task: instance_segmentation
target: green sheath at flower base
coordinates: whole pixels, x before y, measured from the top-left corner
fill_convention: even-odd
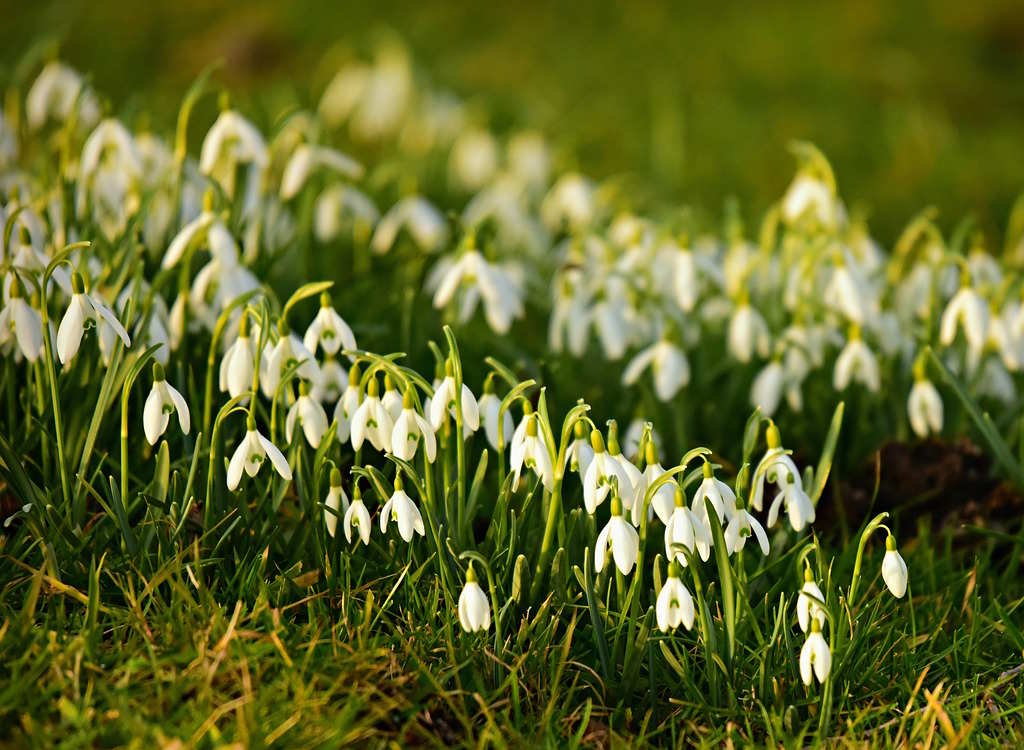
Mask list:
[[[342,487],[342,476],[340,470],[336,468],[332,468],[330,474],[330,487]]]

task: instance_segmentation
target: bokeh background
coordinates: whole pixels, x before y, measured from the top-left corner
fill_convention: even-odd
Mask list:
[[[394,32],[407,41],[417,62],[432,80],[482,105],[492,123],[537,124],[568,152],[576,166],[595,177],[629,174],[640,189],[717,214],[727,196],[736,196],[751,221],[782,192],[793,170],[786,144],[795,137],[814,141],[831,157],[846,201],[869,210],[874,233],[888,246],[914,212],[935,204],[946,227],[971,212],[995,241],[1024,182],[1024,6],[1014,1],[714,3],[692,8],[683,3],[630,2],[583,7],[578,3],[343,3],[188,0],[28,2],[1,1],[0,63],[9,72],[31,44],[46,36],[60,40],[63,56],[86,72],[122,116],[145,109],[155,113],[152,128],[169,130],[185,87],[209,61],[224,58],[220,80],[270,112],[275,97],[314,101],[332,70],[330,60],[346,48],[368,51],[376,35]]]

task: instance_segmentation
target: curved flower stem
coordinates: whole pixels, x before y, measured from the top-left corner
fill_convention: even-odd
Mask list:
[[[58,393],[57,376],[53,356],[53,348],[47,306],[44,301],[40,306],[44,345],[43,350],[47,377],[49,382],[54,423],[57,452],[57,470],[60,480],[62,494],[66,508],[70,511],[71,497],[69,482],[66,472],[65,450],[63,434],[63,422]]]

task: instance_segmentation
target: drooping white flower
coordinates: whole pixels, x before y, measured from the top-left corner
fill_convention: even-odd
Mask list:
[[[458,616],[460,624],[466,633],[489,630],[491,620],[490,607],[487,597],[477,581],[475,572],[471,562],[466,572],[466,582],[458,600]]]
[[[319,346],[329,355],[335,355],[341,350],[353,351],[357,349],[356,339],[350,327],[342,317],[332,307],[329,295],[325,292],[321,295],[319,311],[313,321],[307,329],[303,339],[303,344],[308,351],[315,354]]]
[[[883,579],[891,592],[896,598],[901,598],[905,595],[908,584],[908,567],[898,551],[895,537],[890,533],[886,540],[886,552],[883,559],[882,568]]]
[[[655,513],[662,522],[667,524],[674,508],[674,482],[664,482],[654,491],[648,512],[649,520]],[[646,464],[643,475],[644,496],[655,482],[665,475],[666,471],[657,459],[656,451],[653,440],[648,440],[645,451],[645,458]],[[637,523],[636,516],[644,498],[640,497],[638,503],[634,503],[634,523]]]
[[[730,320],[727,335],[727,342],[729,351],[736,359],[742,363],[750,362],[756,352],[760,357],[767,357],[770,351],[771,340],[767,325],[761,314],[746,301],[741,299]]]
[[[687,556],[676,545],[681,545],[691,552],[697,551],[705,562],[709,557],[712,540],[710,531],[700,515],[686,507],[682,489],[674,484],[674,494],[673,510],[666,524],[664,535],[666,558],[671,561],[676,561],[685,568],[688,564]]]
[[[278,324],[278,340],[261,359],[260,387],[265,397],[272,398],[286,373],[296,366],[295,375],[312,383],[317,382],[320,377],[318,364],[313,354],[296,335],[289,330],[286,321],[282,318]]]
[[[381,400],[384,407],[388,412],[391,417],[393,422],[397,421],[403,410],[403,396],[395,386],[393,381],[389,373],[385,372],[384,383],[384,393]]]
[[[181,430],[186,436],[190,430],[190,414],[187,404],[181,394],[166,381],[163,367],[157,361],[153,368],[153,385],[144,407],[143,418],[144,431],[150,445],[154,445],[167,428],[171,414],[176,412]]]
[[[818,679],[819,683],[824,683],[828,676],[831,666],[831,655],[829,647],[821,632],[821,625],[818,620],[811,620],[811,630],[801,650],[799,662],[801,677],[805,685],[810,686],[814,676]]]
[[[780,490],[769,508],[767,522],[769,528],[773,528],[777,521],[780,508],[784,505],[791,525],[794,531],[799,532],[806,526],[814,522],[816,516],[814,506],[802,486],[802,482],[796,473],[788,472],[782,482]]]
[[[254,478],[267,457],[279,475],[287,481],[291,481],[292,473],[287,461],[283,454],[272,442],[257,431],[254,418],[251,414],[248,418],[246,435],[236,449],[229,463],[227,474],[227,485],[229,490],[234,491],[239,485],[243,472]]]
[[[355,485],[351,504],[343,517],[343,531],[347,542],[352,544],[352,531],[354,527],[364,546],[369,544],[372,523],[369,512],[362,500],[358,485]]]
[[[371,445],[380,452],[390,452],[392,448],[391,442],[394,431],[394,424],[389,413],[382,403],[379,397],[379,386],[376,376],[371,376],[367,385],[366,395],[353,414],[351,426],[351,438],[353,449],[359,450],[365,440],[369,440]]]
[[[783,197],[781,206],[783,219],[790,224],[811,220],[827,228],[835,225],[841,215],[842,211],[832,187],[820,178],[806,170],[802,170],[796,176]]]
[[[582,420],[578,420],[573,426],[574,437],[566,452],[566,462],[571,471],[576,471],[582,484],[595,454],[594,450],[586,434],[585,425]]]
[[[311,387],[308,381],[302,380],[299,386],[299,396],[288,412],[285,425],[287,442],[291,444],[296,425],[300,425],[308,444],[315,449],[319,447],[321,441],[329,426],[326,413],[322,406],[310,394]]]
[[[916,380],[910,391],[907,405],[909,422],[915,434],[922,438],[926,437],[931,434],[937,434],[942,431],[944,416],[943,402],[938,391],[932,383],[926,378],[922,377]]]
[[[578,174],[567,174],[560,177],[544,199],[541,206],[541,216],[545,224],[555,232],[566,228],[572,231],[585,229],[594,218],[596,211],[595,189],[590,180]]]
[[[255,126],[236,111],[224,108],[205,136],[200,152],[199,171],[217,181],[230,199],[236,196],[236,181],[240,166],[246,168],[247,180],[244,202],[248,210],[254,207],[260,190],[263,174],[269,163],[269,155],[264,138]]]
[[[66,65],[57,61],[51,61],[44,67],[28,92],[26,99],[26,118],[31,129],[35,130],[45,125],[48,120],[63,122],[67,120],[76,106],[78,110],[77,117],[79,122],[87,127],[95,122],[99,115],[99,105],[94,94],[88,90],[83,91],[85,84],[81,75]]]
[[[345,518],[349,515],[350,503],[342,485],[342,478],[339,470],[335,468],[330,471],[330,487],[324,503],[326,507],[323,513],[326,528],[330,537],[334,538],[339,518]],[[350,536],[350,531],[346,529],[346,537]]]
[[[669,574],[658,596],[655,609],[658,628],[663,632],[668,632],[675,629],[681,624],[688,630],[692,629],[696,614],[694,602],[690,593],[678,576],[678,568],[674,563],[670,563]]]
[[[455,185],[466,191],[476,191],[483,187],[494,177],[499,165],[499,150],[497,142],[493,135],[486,130],[473,128],[464,132],[453,143],[448,165],[450,178]]]
[[[622,376],[623,385],[632,386],[649,366],[652,370],[656,396],[663,402],[670,402],[681,388],[688,384],[690,377],[690,367],[685,352],[669,340],[663,339],[638,353],[627,365]]]
[[[860,325],[864,323],[866,318],[865,303],[866,293],[849,267],[844,263],[835,268],[825,289],[823,297],[825,303],[848,318],[850,322]]]
[[[781,491],[791,474],[799,481],[801,476],[799,471],[789,454],[781,443],[781,435],[775,423],[770,421],[766,433],[767,450],[754,471],[750,502],[751,507],[758,511],[763,510],[763,501],[766,481],[776,484]]]
[[[531,414],[528,418],[524,437],[518,441],[513,441],[510,453],[510,468],[514,476],[512,490],[518,489],[521,473],[524,467],[532,470],[542,482],[543,486],[549,491],[553,488],[554,478],[552,460],[546,444],[538,435],[537,418],[536,414]]]
[[[594,454],[586,471],[583,480],[584,505],[588,513],[594,514],[597,508],[606,498],[612,489],[612,485],[616,484],[619,497],[632,497],[634,489],[628,474],[618,459],[609,454],[605,447],[603,436],[597,429],[591,431],[590,440]]]
[[[833,375],[833,386],[838,391],[845,390],[852,381],[858,382],[872,392],[878,392],[881,385],[878,361],[873,353],[862,340],[858,328],[854,327],[847,343],[837,358]]]
[[[425,529],[420,512],[413,500],[404,492],[400,475],[397,475],[394,484],[395,489],[393,494],[381,509],[380,520],[380,527],[382,535],[386,533],[389,521],[395,521],[398,527],[399,533],[403,540],[408,543],[412,541],[414,533],[425,536]]]
[[[13,340],[17,342],[21,355],[30,362],[35,362],[43,352],[44,341],[41,315],[22,297],[22,285],[15,275],[11,282],[7,301],[0,313],[0,347],[6,347]]]
[[[251,340],[249,332],[248,315],[243,313],[240,320],[238,337],[227,349],[222,357],[219,370],[219,390],[228,392],[233,399],[252,389],[256,357],[256,347],[258,343]]]
[[[320,378],[312,387],[311,394],[315,399],[323,403],[334,403],[338,401],[345,387],[347,377],[346,372],[334,357],[328,357],[319,364]]]
[[[305,184],[311,174],[317,169],[324,168],[351,179],[360,179],[364,172],[363,166],[347,155],[333,148],[312,144],[300,144],[295,150],[285,167],[281,180],[280,193],[281,199],[287,201],[296,196]]]
[[[810,627],[812,618],[822,627],[825,625],[826,617],[825,613],[820,602],[824,602],[825,598],[820,589],[814,581],[810,568],[806,567],[804,574],[804,581],[797,600],[797,611],[798,623],[801,630],[806,633]]]
[[[433,428],[428,421],[415,410],[411,386],[408,386],[402,400],[402,411],[394,423],[391,441],[391,450],[396,457],[408,461],[413,461],[420,442],[422,439],[426,456],[428,462],[433,463],[436,457],[436,440]]]
[[[318,240],[325,243],[332,241],[339,237],[344,229],[350,229],[352,238],[361,246],[370,239],[370,234],[380,217],[380,213],[373,201],[364,193],[349,185],[331,185],[319,195],[314,206],[314,232]]]
[[[444,273],[435,279],[437,283],[433,299],[434,308],[443,309],[455,298],[457,292],[462,292],[458,304],[458,315],[460,323],[466,323],[475,312],[478,300],[482,300],[486,319],[491,329],[500,334],[507,333],[514,319],[523,316],[522,289],[499,265],[488,262],[475,248],[464,251],[455,261],[437,267]]]
[[[969,348],[976,352],[983,350],[988,339],[989,311],[988,305],[978,292],[965,283],[950,300],[942,314],[940,326],[940,342],[945,346],[950,346],[955,339],[958,328],[962,327]]]
[[[781,399],[786,378],[785,370],[781,362],[777,359],[773,359],[759,372],[752,383],[750,399],[751,406],[758,409],[767,417],[773,416],[777,410]]]
[[[76,273],[72,276],[73,294],[67,310],[60,323],[57,335],[57,351],[60,362],[65,365],[73,359],[80,347],[87,323],[94,325],[100,333],[105,327],[122,340],[125,347],[132,345],[128,333],[112,311],[99,297],[88,292],[82,274]]]
[[[594,559],[595,571],[599,573],[604,568],[609,550],[618,569],[623,575],[627,575],[636,563],[639,546],[639,536],[637,530],[622,517],[622,505],[617,494],[613,494],[611,502],[611,517],[609,521],[599,534],[596,541]]]
[[[358,365],[354,365],[350,368],[348,384],[337,402],[334,412],[334,419],[337,423],[337,435],[339,442],[343,443],[349,440],[351,433],[351,425],[362,399],[361,378]]]
[[[439,430],[448,414],[454,421],[456,416],[456,403],[455,382],[450,363],[446,363],[445,376],[435,391],[431,400],[429,412],[430,422],[435,430]],[[477,401],[466,384],[462,382],[461,395],[461,406],[463,425],[467,434],[471,434],[479,428],[479,414]]]
[[[501,401],[494,392],[493,376],[488,376],[484,383],[483,393],[478,401],[478,411],[481,423],[484,429],[488,442],[495,451],[499,450],[499,413]],[[507,409],[501,417],[500,439],[503,447],[507,447],[512,437],[514,429],[512,416]]]
[[[738,508],[729,521],[724,533],[724,538],[727,550],[730,556],[743,548],[747,538],[752,533],[756,537],[762,553],[767,556],[770,550],[769,543],[765,530],[758,520],[744,508]]]
[[[381,254],[388,252],[394,245],[400,232],[404,229],[422,252],[431,253],[440,249],[448,241],[449,231],[445,218],[436,207],[424,198],[414,196],[402,199],[383,215],[378,222],[370,243],[374,252]]]
[[[710,527],[706,501],[710,501],[718,517],[720,523],[724,524],[728,518],[732,517],[736,511],[736,497],[734,491],[725,483],[715,477],[714,468],[709,462],[705,461],[703,468],[703,478],[694,495],[692,502],[691,509],[695,516],[702,522],[705,527]]]

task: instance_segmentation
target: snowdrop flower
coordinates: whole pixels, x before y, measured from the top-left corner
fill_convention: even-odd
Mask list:
[[[499,437],[501,442],[501,447],[508,446],[513,434],[514,427],[512,417],[507,409],[502,416],[499,436],[499,419],[498,414],[500,409],[501,401],[494,392],[494,377],[492,372],[484,381],[483,392],[478,401],[478,411],[481,423],[484,429],[488,442],[495,451],[499,450]]]
[[[350,228],[353,240],[361,247],[369,238],[371,231],[380,218],[380,213],[373,201],[362,192],[349,185],[333,185],[322,192],[317,198],[314,209],[314,233],[319,241],[326,243],[339,237],[343,229]]]
[[[518,489],[521,473],[524,466],[534,472],[542,482],[544,487],[549,491],[553,489],[554,478],[552,460],[545,443],[538,435],[537,418],[536,414],[531,414],[526,424],[525,436],[519,441],[513,441],[510,454],[510,465],[514,478],[512,487],[514,491]]]
[[[596,212],[595,190],[593,184],[586,178],[577,174],[562,175],[544,198],[540,209],[542,220],[552,231],[558,231],[564,228],[574,231],[586,228],[592,221]]]
[[[22,296],[22,284],[14,273],[9,290],[7,302],[0,312],[0,346],[5,347],[13,340],[17,342],[21,355],[30,362],[35,362],[42,353],[44,342],[41,315]]]
[[[911,427],[918,437],[924,438],[931,434],[938,434],[942,430],[944,415],[943,404],[939,392],[930,381],[923,377],[916,380],[911,389],[908,401],[908,415]]]
[[[345,371],[334,357],[329,357],[320,363],[320,379],[313,385],[312,394],[315,399],[324,403],[336,403],[343,391],[347,376]]]
[[[229,490],[233,491],[238,488],[243,472],[254,478],[267,457],[279,475],[287,481],[291,481],[292,473],[285,457],[273,443],[257,431],[254,417],[250,411],[247,421],[247,433],[236,449],[229,463],[227,474],[227,485]]]
[[[621,450],[618,439],[618,427],[616,420],[608,420],[607,456],[618,463],[628,479],[628,485],[624,487],[627,494],[620,495],[623,505],[634,525],[639,526],[643,509],[641,507],[646,489],[646,481],[643,474]],[[623,486],[619,485],[619,490],[623,492]]]
[[[585,432],[585,423],[581,420],[577,420],[573,427],[574,437],[566,452],[566,460],[568,467],[579,475],[581,483],[583,482],[590,464],[595,454],[593,447]]]
[[[101,166],[101,162],[105,157],[110,158],[116,170],[125,173],[128,178],[135,179],[141,177],[142,166],[135,140],[129,131],[117,119],[105,119],[94,129],[85,142],[79,164],[79,170],[83,179],[88,180]]]
[[[592,310],[593,322],[607,360],[617,361],[622,358],[625,353],[629,343],[629,335],[628,324],[624,316],[624,310],[627,304],[616,292],[613,296],[603,295]]]
[[[767,417],[773,416],[777,410],[783,393],[783,389],[786,377],[786,372],[781,362],[777,358],[771,360],[757,375],[752,383],[750,401],[752,407],[759,409]]]
[[[833,187],[807,171],[800,171],[787,189],[781,204],[783,219],[792,226],[805,219],[812,219],[826,228],[834,226],[838,219],[841,211]]]
[[[883,559],[882,568],[883,579],[892,594],[897,598],[901,598],[905,595],[908,584],[908,569],[905,562],[897,550],[896,538],[890,533],[886,540],[886,552]]]
[[[363,166],[350,157],[333,148],[308,144],[301,144],[294,151],[284,170],[281,181],[280,194],[282,200],[288,201],[298,194],[312,173],[319,168],[325,168],[351,179],[360,179],[364,172]]]
[[[688,557],[677,547],[682,546],[692,553],[695,549],[704,561],[708,561],[712,541],[710,531],[699,513],[686,508],[684,496],[681,487],[671,482],[673,489],[673,509],[666,525],[664,536],[666,558],[671,561],[676,561],[684,567],[688,565]]]
[[[622,505],[617,492],[613,491],[611,502],[611,518],[599,534],[596,541],[594,561],[595,571],[599,574],[604,567],[610,549],[615,565],[623,575],[629,574],[637,560],[639,545],[639,536],[637,530],[622,517]]]
[[[374,252],[381,254],[388,252],[394,245],[401,230],[405,229],[415,244],[421,251],[429,253],[439,250],[448,240],[449,232],[445,218],[436,207],[424,198],[413,196],[398,201],[378,222],[370,244]]]
[[[307,329],[303,339],[303,344],[308,351],[315,354],[319,346],[329,355],[336,355],[340,350],[353,351],[357,349],[356,340],[351,328],[346,322],[333,308],[328,294],[324,292],[320,298],[320,308],[315,318]]]
[[[507,147],[507,155],[510,172],[529,188],[541,188],[547,184],[551,166],[551,156],[549,147],[543,135],[534,131],[524,131],[515,134],[510,138]]]
[[[199,162],[199,172],[216,180],[230,198],[235,198],[236,178],[239,166],[249,166],[246,205],[250,208],[255,205],[263,172],[269,166],[269,157],[265,141],[257,128],[237,112],[225,107],[207,133],[202,144]]]
[[[668,632],[675,629],[681,624],[688,630],[692,629],[696,615],[694,603],[692,596],[679,577],[680,570],[678,564],[673,561],[669,566],[669,574],[658,596],[655,609],[658,628],[663,632]]]
[[[168,246],[161,263],[162,268],[167,269],[176,265],[190,250],[198,247],[205,242],[214,258],[225,264],[237,263],[239,256],[237,244],[230,231],[224,223],[222,217],[213,210],[214,192],[210,189],[203,194],[203,209],[200,214],[183,226],[172,239]]]
[[[690,368],[688,360],[684,352],[668,339],[662,339],[638,353],[627,365],[622,376],[622,385],[633,386],[648,367],[652,370],[656,396],[663,402],[671,402],[678,390],[688,384],[690,377]]]
[[[345,512],[343,518],[343,530],[346,541],[351,544],[353,527],[355,529],[364,546],[369,544],[372,524],[369,513],[362,499],[358,484],[353,486],[353,495],[351,504]]]
[[[751,497],[751,507],[758,511],[763,510],[764,484],[766,480],[775,483],[781,491],[790,474],[799,481],[801,474],[786,450],[782,446],[780,433],[776,424],[770,420],[766,433],[767,450],[755,469]]]
[[[851,329],[848,342],[837,358],[833,375],[833,386],[838,391],[845,390],[852,380],[860,383],[871,392],[878,392],[881,386],[878,362],[874,355],[861,338],[859,326],[854,325]]]
[[[736,496],[732,489],[725,483],[717,479],[714,474],[714,468],[710,462],[705,461],[703,465],[703,478],[694,495],[691,508],[695,516],[700,519],[704,526],[710,526],[706,500],[710,501],[719,519],[719,522],[724,524],[727,518],[731,518],[736,513]]]
[[[379,397],[379,385],[375,375],[371,375],[368,382],[366,396],[356,409],[353,415],[351,425],[351,439],[353,448],[358,451],[362,446],[363,442],[368,439],[373,447],[380,452],[390,452],[392,448],[391,442],[394,431],[394,424],[389,413],[383,405]]]
[[[233,399],[251,390],[253,386],[257,342],[251,340],[249,330],[249,315],[243,312],[240,319],[238,336],[225,352],[221,360],[219,371],[219,388],[222,392],[227,391]]]
[[[411,462],[414,458],[421,439],[424,445],[427,461],[433,463],[436,457],[436,440],[433,428],[414,408],[412,386],[407,386],[401,405],[402,409],[400,414],[394,425],[391,441],[392,451],[395,457]]]
[[[588,513],[594,514],[597,508],[607,497],[613,485],[617,485],[620,497],[632,497],[633,487],[629,476],[619,460],[606,451],[604,439],[600,432],[595,429],[590,432],[590,441],[594,453],[583,479],[584,504]]]
[[[799,661],[800,672],[802,680],[806,686],[810,686],[814,676],[818,679],[819,683],[824,683],[828,676],[831,666],[831,655],[829,647],[821,632],[821,623],[815,618],[811,623],[811,630],[801,650]]]
[[[394,488],[394,493],[382,508],[380,518],[380,528],[382,534],[386,533],[388,522],[392,521],[396,522],[400,535],[404,541],[408,543],[412,541],[414,533],[425,536],[425,529],[421,515],[416,505],[404,491],[400,474],[395,477]]]
[[[761,314],[750,305],[745,299],[741,299],[734,312],[729,324],[727,336],[728,349],[734,358],[743,363],[750,362],[755,353],[762,357],[767,357],[770,351],[770,337],[767,326]]]
[[[403,410],[403,395],[398,391],[393,382],[389,373],[385,372],[384,381],[384,386],[385,390],[381,400],[384,407],[390,416],[393,422],[397,421]]]
[[[431,424],[436,432],[440,428],[449,413],[454,421],[456,414],[456,405],[455,382],[453,374],[453,368],[450,361],[445,362],[445,377],[436,389],[430,403],[429,415]],[[479,428],[480,421],[477,400],[464,382],[461,389],[461,408],[464,428],[467,434],[471,434]]]
[[[44,67],[28,92],[26,99],[26,115],[29,126],[34,130],[39,129],[50,119],[60,122],[66,121],[77,103],[79,123],[89,126],[99,117],[99,105],[94,94],[87,90],[83,92],[84,82],[80,74],[69,67],[57,61],[51,61]]]
[[[181,430],[186,436],[190,430],[190,415],[188,407],[182,395],[166,381],[163,366],[156,362],[153,367],[153,386],[144,406],[143,419],[144,431],[149,444],[154,445],[167,428],[171,414],[176,412]]]
[[[857,280],[840,256],[840,263],[833,271],[830,279],[824,291],[824,301],[831,307],[846,316],[851,322],[859,325],[865,323],[865,316],[864,301],[866,294],[860,287]]]
[[[673,482],[665,482],[655,490],[648,513],[649,520],[655,513],[663,523],[667,524],[674,507],[674,501]],[[648,439],[645,449],[645,458],[646,464],[643,475],[644,494],[660,478],[667,472],[657,459],[654,443],[652,439]],[[640,510],[637,506],[641,503],[634,503],[634,523],[638,522],[636,515]],[[645,498],[641,497],[641,501]]]
[[[454,184],[466,191],[476,191],[485,186],[496,174],[499,164],[499,151],[497,142],[491,133],[482,129],[470,129],[461,134],[453,144],[448,163],[450,178]]]
[[[795,474],[790,472],[786,476],[785,481],[770,507],[768,513],[767,524],[770,529],[776,524],[780,508],[784,505],[791,525],[794,531],[798,532],[815,521],[815,507],[803,489],[802,482]]]
[[[121,339],[125,347],[130,347],[131,341],[127,331],[107,305],[98,296],[88,293],[83,276],[76,272],[72,277],[73,296],[59,326],[56,341],[59,360],[65,366],[77,355],[87,325],[95,326],[100,333],[106,327]]]
[[[354,365],[350,368],[348,384],[337,403],[334,412],[334,419],[337,423],[338,440],[342,443],[348,441],[351,433],[351,425],[362,399],[362,392],[360,387],[361,379],[358,365]]]
[[[458,603],[458,616],[460,624],[464,631],[468,633],[488,630],[491,622],[490,606],[487,597],[477,581],[475,572],[471,562],[467,569],[465,585],[460,595]]]
[[[342,486],[342,480],[341,473],[337,468],[333,468],[330,473],[330,487],[324,503],[326,507],[323,514],[326,527],[331,538],[335,537],[339,517],[346,518],[349,514],[350,504],[347,496]],[[346,537],[350,537],[350,530],[346,529]],[[367,526],[369,526],[369,520],[367,516]]]
[[[465,250],[454,262],[444,266],[438,265],[444,272],[440,279],[433,298],[434,307],[441,310],[453,300],[457,291],[462,290],[462,296],[458,306],[460,323],[466,323],[475,312],[478,300],[482,300],[486,319],[490,327],[497,333],[505,334],[509,329],[514,319],[521,317],[524,313],[520,290],[515,282],[499,266],[487,262],[476,249]]]
[[[289,410],[286,419],[286,441],[291,444],[296,425],[300,424],[307,441],[312,448],[318,448],[324,435],[329,427],[327,416],[322,406],[310,396],[310,385],[308,381],[302,380],[299,386],[299,396]]]
[[[801,630],[806,633],[810,627],[812,618],[822,628],[825,624],[826,616],[819,601],[824,602],[825,598],[820,589],[814,581],[809,565],[804,571],[804,581],[797,600],[797,611],[798,623]]]
[[[969,349],[979,353],[983,350],[988,339],[989,309],[987,304],[977,291],[973,289],[965,278],[964,283],[959,290],[950,300],[942,314],[940,325],[940,342],[945,346],[949,346],[954,342],[958,328],[962,327]]]
[[[278,340],[268,353],[262,357],[261,366],[260,385],[265,397],[269,399],[273,397],[285,374],[291,369],[298,365],[294,372],[296,376],[310,382],[317,382],[320,378],[319,369],[316,359],[310,351],[296,335],[290,331],[286,321],[283,317],[278,323]]]
[[[699,287],[697,265],[693,252],[687,249],[675,248],[671,256],[673,260],[673,268],[672,289],[677,303],[683,312],[692,312],[696,306],[699,293]]]
[[[745,545],[747,538],[753,533],[756,537],[761,550],[766,557],[769,553],[769,542],[765,530],[758,520],[743,507],[738,507],[729,521],[724,533],[724,540],[726,544],[727,552],[731,555],[742,549]]]

